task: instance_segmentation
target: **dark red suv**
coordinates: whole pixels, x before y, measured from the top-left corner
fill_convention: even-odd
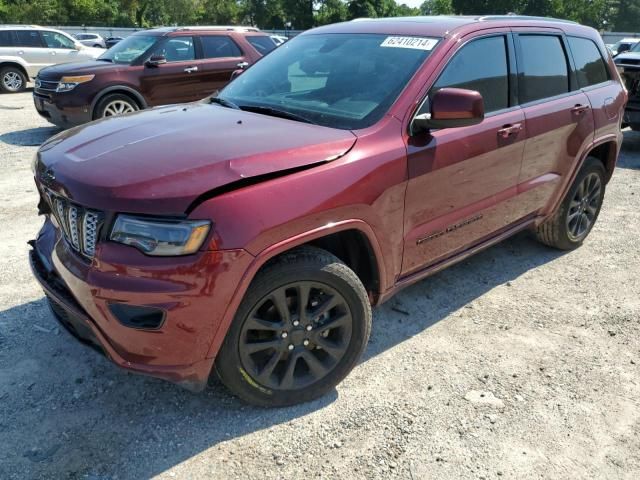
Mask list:
[[[95,61],[56,65],[40,70],[35,82],[33,97],[35,106],[39,114],[57,126],[66,127],[77,125],[101,118],[119,115],[154,106],[199,100],[224,87],[230,81],[234,71],[245,68],[277,47],[269,36],[252,27],[177,27],[140,31],[123,40],[108,50]]]
[[[283,405],[310,400],[333,388],[353,368],[366,346],[371,326],[371,306],[382,303],[404,287],[523,230],[532,229],[543,243],[562,249],[575,249],[585,240],[596,220],[622,143],[620,124],[627,96],[605,47],[596,30],[567,22],[508,16],[473,18],[451,17],[366,20],[332,25],[305,32],[254,65],[208,102],[163,107],[92,124],[57,135],[41,147],[34,167],[45,223],[33,245],[30,261],[58,319],[80,338],[97,346],[117,364],[129,370],[164,378],[196,390],[204,388],[214,368],[224,383],[241,398],[260,405]]]

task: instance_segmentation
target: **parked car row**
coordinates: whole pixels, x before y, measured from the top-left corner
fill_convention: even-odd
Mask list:
[[[578,248],[588,236],[598,217],[622,142],[620,124],[628,95],[597,31],[571,22],[516,16],[440,17],[369,19],[326,26],[303,33],[244,72],[208,101],[166,106],[96,122],[62,132],[41,146],[33,165],[44,223],[29,252],[32,269],[60,323],[78,338],[92,344],[123,368],[176,382],[192,390],[202,390],[213,373],[245,401],[264,406],[281,406],[312,400],[333,389],[354,368],[367,345],[372,323],[371,309],[409,285],[527,228],[545,245],[566,250]],[[34,95],[40,113],[63,126],[152,105],[200,98],[227,83],[233,70],[260,59],[269,38],[255,31],[171,28],[140,32],[125,39],[94,62],[42,69]]]
[[[248,67],[276,47],[269,36],[253,28],[235,27],[169,27],[138,32],[119,42],[94,61],[53,66],[41,70],[35,79],[34,102],[39,114],[55,125],[69,127],[97,119],[127,113],[154,106],[200,100],[223,88],[231,79],[234,71]]]

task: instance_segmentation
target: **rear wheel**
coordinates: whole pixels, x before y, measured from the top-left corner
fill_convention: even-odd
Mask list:
[[[605,189],[605,168],[597,158],[588,157],[562,202],[554,214],[536,230],[537,237],[541,242],[553,247],[565,250],[575,249],[581,245],[592,229],[598,217],[604,197]]]
[[[105,96],[98,104],[95,111],[94,119],[104,118],[121,115],[134,112],[139,110],[137,103],[129,96],[117,93],[115,94],[110,94]]]
[[[26,75],[17,67],[11,66],[0,68],[0,91],[7,93],[16,93],[24,91],[26,89],[27,81]]]
[[[364,287],[354,272],[332,254],[316,248],[301,248],[279,257],[258,274],[247,291],[216,360],[216,369],[221,380],[231,391],[249,403],[264,406],[283,406],[309,401],[321,396],[340,382],[355,366],[368,342],[371,325],[371,307]]]

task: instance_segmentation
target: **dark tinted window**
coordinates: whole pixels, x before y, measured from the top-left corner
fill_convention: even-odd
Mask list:
[[[568,67],[564,50],[560,37],[543,35],[521,35],[520,40],[522,57],[520,61],[522,77],[519,86],[520,103],[525,103],[565,93],[569,91]]]
[[[434,85],[434,90],[449,87],[468,89],[478,91],[483,97],[487,113],[509,107],[508,65],[505,40],[504,36],[498,36],[476,40],[463,47],[454,57]]]
[[[221,35],[219,36],[202,36],[201,39],[203,50],[203,58],[209,58],[234,57],[239,57],[243,55],[239,48],[230,37]]]
[[[27,47],[42,47],[40,36],[38,31],[26,30],[16,30],[14,39],[16,42],[16,46]]]
[[[13,31],[4,30],[0,32],[0,47],[4,47],[13,45]]]
[[[245,39],[263,56],[275,49],[276,45],[274,41],[268,36],[249,36]]]
[[[195,59],[195,52],[193,42],[193,37],[187,36],[180,36],[178,37],[170,38],[159,50],[154,53],[156,55],[161,55],[165,56],[167,62],[177,62],[193,60]]]
[[[608,72],[600,52],[596,45],[592,40],[575,37],[569,37],[568,40],[575,63],[579,87],[585,87],[605,82],[609,80]]]

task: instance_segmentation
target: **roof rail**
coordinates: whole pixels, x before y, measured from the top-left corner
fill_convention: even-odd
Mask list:
[[[195,31],[202,30],[218,30],[227,31],[250,32],[258,32],[261,30],[256,27],[246,26],[221,26],[217,25],[215,26],[190,26],[180,27],[176,28],[176,31],[187,31],[191,30]]]
[[[0,24],[0,28],[43,28],[39,25],[35,25],[17,24]]]
[[[569,20],[550,17],[534,16],[520,15],[511,13],[504,15],[489,15],[478,18],[478,20],[482,21],[501,20],[528,20],[549,21],[572,24],[578,24],[578,22],[573,21]]]

